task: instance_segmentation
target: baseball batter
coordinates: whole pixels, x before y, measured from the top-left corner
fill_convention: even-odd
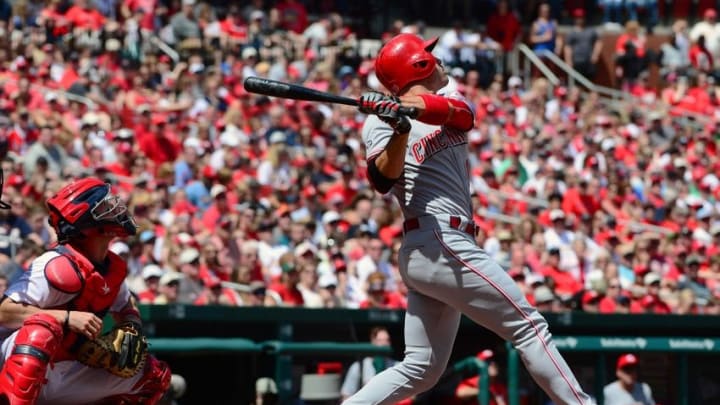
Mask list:
[[[409,289],[405,328],[406,352],[402,362],[376,376],[356,394],[345,401],[344,405],[391,404],[427,390],[434,386],[447,367],[462,313],[514,344],[531,375],[557,405],[582,405],[591,403],[553,343],[545,319],[526,300],[511,278],[475,242],[475,227],[472,216],[467,149],[467,131],[473,127],[474,114],[471,107],[459,93],[438,94],[449,82],[440,63],[431,53],[437,39],[426,41],[412,34],[401,34],[390,40],[380,51],[375,63],[377,78],[394,95],[388,96],[378,93],[366,93],[360,98],[361,111],[371,114],[363,127],[363,138],[366,145],[369,177],[375,189],[382,193],[392,191],[401,206],[404,216],[404,240],[399,255],[401,274]],[[413,121],[397,113],[400,105],[418,108],[419,115]]]
[[[102,330],[102,318],[108,311],[117,323],[129,322],[140,325],[140,315],[124,283],[128,268],[123,260],[108,250],[109,243],[117,237],[135,235],[137,227],[124,204],[110,192],[110,186],[95,178],[86,178],[69,184],[46,202],[50,212],[50,224],[57,233],[59,245],[35,259],[30,269],[8,288],[0,303],[0,336],[2,340],[0,362],[0,403],[14,405],[51,404],[56,405],[94,403],[103,399],[116,404],[127,403],[148,405],[157,403],[169,387],[171,375],[168,365],[149,355],[144,367],[132,377],[125,378],[112,374],[103,368],[93,368],[77,362],[77,352],[84,341],[97,338]]]

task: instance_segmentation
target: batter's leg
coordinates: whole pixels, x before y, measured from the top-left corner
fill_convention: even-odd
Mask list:
[[[408,305],[405,321],[405,329],[404,333],[406,346],[405,355],[403,361],[377,375],[357,393],[345,401],[342,405],[389,405],[425,391],[433,387],[444,372],[452,350],[460,319],[459,312],[446,304],[414,291],[408,293]]]
[[[582,405],[591,404],[591,398],[584,393],[569,367],[554,345],[546,321],[538,311],[528,303],[521,291],[503,269],[489,258],[487,254],[475,244],[473,238],[458,232],[443,232],[435,231],[437,243],[444,249],[444,259],[453,270],[434,280],[432,285],[416,287],[422,291],[431,290],[434,297],[449,303],[479,324],[491,330],[514,345],[528,370],[534,379],[551,398],[556,405]]]

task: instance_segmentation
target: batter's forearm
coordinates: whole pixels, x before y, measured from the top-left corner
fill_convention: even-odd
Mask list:
[[[64,324],[67,314],[67,310],[59,310],[43,309],[32,305],[19,303],[15,302],[8,298],[5,298],[0,305],[0,325],[10,329],[16,329],[22,326],[27,318],[37,313],[45,313],[54,317],[61,325]]]
[[[407,144],[408,134],[396,134],[391,138],[383,152],[381,152],[375,160],[375,164],[380,174],[390,179],[398,179],[403,174]]]
[[[416,120],[432,125],[441,125],[466,131],[472,129],[474,122],[474,114],[467,104],[463,101],[434,94],[424,94],[417,96],[414,95],[401,97],[401,105],[408,107],[414,107],[418,112]]]

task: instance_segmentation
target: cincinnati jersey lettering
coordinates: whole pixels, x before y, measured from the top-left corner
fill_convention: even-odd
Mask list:
[[[421,164],[435,154],[441,151],[454,146],[462,145],[467,143],[467,136],[464,132],[450,128],[441,128],[430,133],[413,142],[410,146],[411,153],[418,164]]]

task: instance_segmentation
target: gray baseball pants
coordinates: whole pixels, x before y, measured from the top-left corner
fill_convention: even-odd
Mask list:
[[[540,313],[530,305],[511,277],[477,245],[473,236],[449,226],[446,217],[420,217],[420,228],[406,233],[399,255],[401,275],[409,290],[404,332],[406,348],[403,361],[379,374],[352,397],[344,401],[342,405],[389,405],[428,390],[434,386],[445,371],[454,343],[462,313],[480,325],[487,328],[514,345],[526,367],[536,382],[551,398],[556,405],[584,405],[593,403],[590,397],[583,392],[572,372],[552,342],[547,323]]]

